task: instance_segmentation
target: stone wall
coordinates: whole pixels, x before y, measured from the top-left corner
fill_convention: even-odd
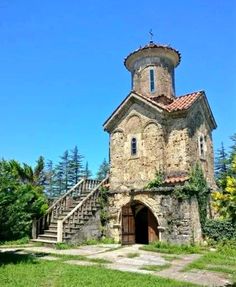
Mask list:
[[[182,244],[199,243],[201,240],[201,228],[199,219],[198,204],[195,196],[188,200],[179,200],[172,195],[171,192],[167,194],[157,191],[138,191],[133,193],[127,192],[110,193],[109,198],[109,213],[110,215],[108,227],[108,236],[112,237],[116,241],[121,241],[122,223],[122,217],[121,213],[122,207],[131,202],[131,201],[135,202],[136,201],[148,207],[157,220],[160,232],[159,240],[177,244]]]
[[[170,114],[158,113],[149,107],[139,105],[134,103],[127,111],[114,130],[110,135],[110,149],[111,171],[110,184],[111,182],[111,190],[118,190],[139,189],[144,187],[149,182],[155,178],[156,172],[161,170],[167,175],[171,175],[188,173],[197,161],[201,164],[208,182],[212,186],[214,186],[214,158],[211,131],[204,116],[201,105],[198,105],[188,113]],[[137,154],[132,156],[131,153],[131,140],[134,136],[137,141]],[[200,156],[199,138],[201,134],[204,139],[204,156]]]
[[[212,136],[211,129],[207,123],[207,121],[204,115],[205,114],[201,106],[197,105],[191,112],[186,119],[186,123],[188,127],[189,140],[188,149],[188,164],[191,168],[196,162],[199,162],[204,172],[206,178],[210,186],[213,188],[215,187],[214,174],[214,156]],[[200,151],[199,140],[201,135],[204,139],[204,155],[201,155]]]
[[[169,98],[173,98],[175,96],[174,83],[174,70],[173,65],[166,60],[156,57],[151,58],[147,58],[141,59],[136,66],[136,70],[133,73],[133,80],[132,78],[133,85],[132,89],[145,96],[150,97],[156,97],[162,95],[164,95]],[[150,91],[150,69],[153,69],[154,71],[155,88],[153,92]]]
[[[164,169],[164,151],[165,147],[164,136],[165,132],[163,129],[162,116],[148,109],[134,104],[127,113],[127,114],[110,136],[110,159],[111,163],[110,176],[110,180],[111,190],[127,190],[131,188],[143,188],[148,182],[154,178],[157,171]],[[131,142],[132,138],[136,138],[137,142],[137,155],[131,155]]]
[[[80,243],[84,242],[88,240],[93,240],[93,239],[97,240],[101,238],[101,227],[100,216],[100,212],[98,209],[93,215],[81,228],[72,238],[71,241],[73,243]]]

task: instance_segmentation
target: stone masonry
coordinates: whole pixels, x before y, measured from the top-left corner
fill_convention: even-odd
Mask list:
[[[201,166],[210,187],[214,187],[212,130],[217,127],[204,91],[195,92],[179,97],[175,97],[174,68],[180,63],[180,53],[171,47],[151,43],[131,53],[125,60],[125,66],[131,72],[132,80],[132,91],[108,119],[104,124],[104,128],[110,135],[110,192],[109,207],[110,219],[108,229],[109,234],[118,241],[122,240],[122,207],[130,203],[138,202],[147,207],[155,217],[158,223],[159,240],[181,243],[199,242],[201,238],[201,229],[196,198],[180,201],[172,196],[172,192],[175,186],[181,184],[186,180],[191,169],[197,161]],[[168,194],[158,191],[157,193],[145,190],[146,185],[155,178],[157,172],[162,172],[165,176],[165,186],[169,187]]]

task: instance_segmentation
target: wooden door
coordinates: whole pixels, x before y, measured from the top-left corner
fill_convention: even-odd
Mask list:
[[[122,244],[134,244],[135,242],[135,220],[133,212],[130,206],[131,205],[127,205],[122,208]]]
[[[150,243],[154,241],[156,241],[159,239],[158,232],[158,228],[157,230],[158,225],[157,221],[153,214],[149,209],[148,212],[148,242]]]

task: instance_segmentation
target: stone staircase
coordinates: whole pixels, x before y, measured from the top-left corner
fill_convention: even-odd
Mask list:
[[[33,221],[32,233],[33,241],[49,244],[53,244],[61,242],[70,242],[80,231],[99,209],[99,205],[98,200],[100,188],[109,182],[107,177],[106,179],[102,181],[87,179],[83,179],[63,195],[49,208],[44,216],[38,220]]]

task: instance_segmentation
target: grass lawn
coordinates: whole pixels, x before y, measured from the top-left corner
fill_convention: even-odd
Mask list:
[[[140,249],[148,251],[170,254],[188,254],[201,253],[203,248],[199,246],[183,245],[174,245],[167,243],[158,241],[156,242],[151,243],[148,245],[142,246]]]
[[[183,283],[171,280],[159,278],[155,276],[124,272],[110,270],[106,269],[101,266],[83,266],[71,265],[64,263],[61,259],[58,261],[52,261],[42,260],[32,255],[22,255],[11,252],[0,252],[0,287],[40,287],[38,286],[46,287],[67,287],[80,286],[85,287],[89,286],[94,287],[130,287],[135,287],[180,286],[182,287],[187,286],[197,286],[189,283]]]
[[[184,271],[188,271],[194,269],[201,269],[213,271],[218,272],[225,273],[231,276],[232,280],[236,283],[236,248],[230,247],[222,247],[217,249],[217,251],[212,251],[205,253],[202,257],[195,261],[194,261],[185,268]]]

